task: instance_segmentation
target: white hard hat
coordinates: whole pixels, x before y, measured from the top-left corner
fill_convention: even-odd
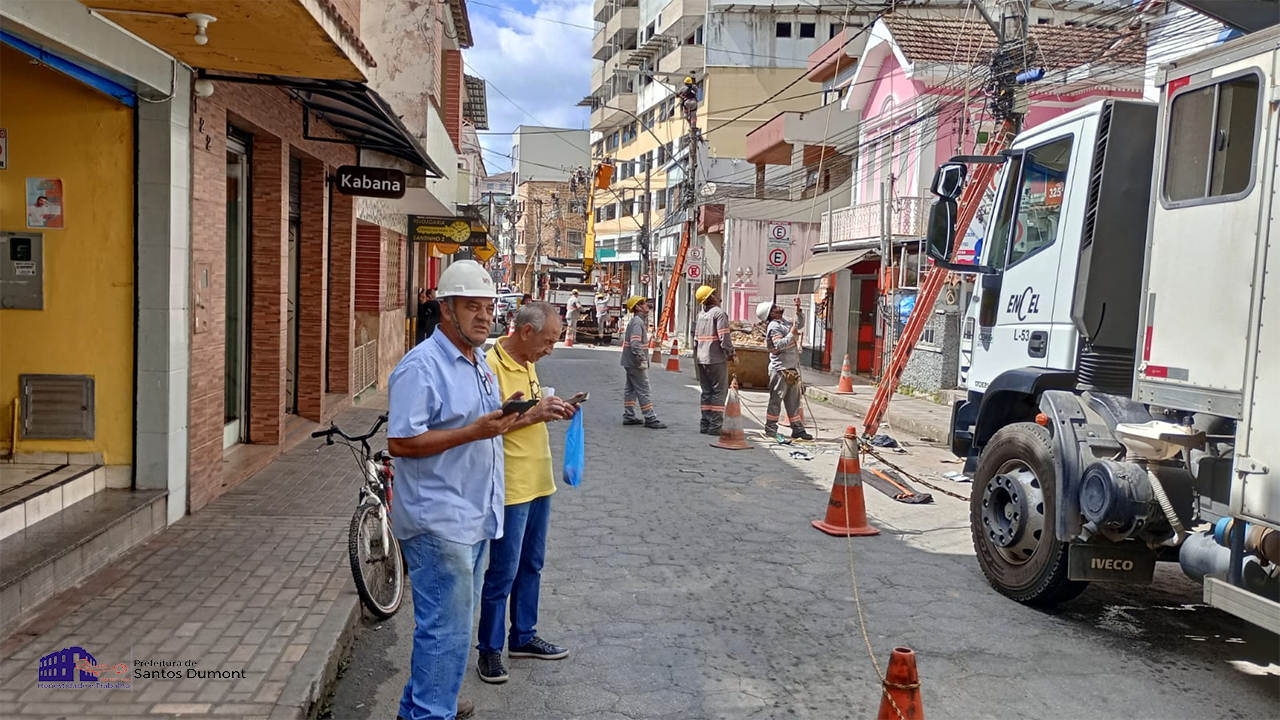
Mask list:
[[[449,265],[440,276],[438,284],[438,298],[456,297],[497,298],[497,292],[491,276],[480,264],[473,260],[461,260]]]
[[[760,322],[766,322],[774,305],[773,301],[763,301],[758,304],[756,310],[756,314]]]

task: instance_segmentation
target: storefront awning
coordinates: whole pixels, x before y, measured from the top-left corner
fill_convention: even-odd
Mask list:
[[[867,256],[875,254],[875,250],[867,250],[839,252],[817,254],[792,269],[778,280],[781,281],[811,279],[825,276],[842,270],[860,261]]]
[[[317,0],[80,0],[85,7],[195,68],[214,70],[356,80],[366,80],[376,63],[359,38],[358,18],[343,17],[348,14],[331,2]]]
[[[430,178],[444,178],[444,172],[428,155],[387,102],[364,83],[347,80],[329,80],[268,75],[246,76],[208,73],[201,71],[200,77],[211,81],[268,85],[287,89],[304,108],[304,135],[306,139],[324,142],[344,142],[360,148],[393,156],[424,169]],[[313,114],[335,129],[346,140],[339,140],[313,135],[310,131],[310,119]]]

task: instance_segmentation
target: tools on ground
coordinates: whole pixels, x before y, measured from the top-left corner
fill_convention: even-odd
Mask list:
[[[856,394],[853,388],[849,354],[845,354],[844,357],[839,382],[837,388],[837,394],[846,395]]]
[[[842,442],[841,456],[837,464],[835,476],[824,521],[815,520],[810,523],[824,533],[834,536],[863,536],[878,535],[880,531],[868,525],[862,483],[862,476],[858,453],[857,431],[855,427],[848,426]]]
[[[674,339],[672,341],[671,352],[667,362],[666,370],[673,372],[680,372],[680,368],[678,348],[678,340]]]
[[[920,691],[920,685],[914,651],[905,647],[896,647],[891,655],[883,682],[883,692],[877,720],[924,720],[924,715]]]
[[[932,494],[926,493],[918,493],[902,478],[890,471],[876,468],[868,468],[864,479],[867,484],[880,491],[892,499],[908,504],[927,504],[933,502]]]
[[[739,395],[737,377],[733,376],[727,396],[724,420],[718,440],[710,445],[714,447],[733,450],[749,450],[752,446],[745,441],[740,397]]]

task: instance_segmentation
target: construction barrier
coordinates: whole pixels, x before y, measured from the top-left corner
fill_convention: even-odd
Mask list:
[[[877,720],[924,720],[923,706],[921,700],[919,680],[914,652],[907,647],[897,647],[892,652],[883,683],[883,692]]]
[[[848,395],[855,394],[852,383],[852,375],[850,365],[850,359],[847,353],[844,357],[839,382],[837,388],[837,394]]]
[[[847,426],[826,513],[825,519],[810,522],[814,527],[827,534],[835,536],[867,536],[878,535],[880,531],[868,525],[858,452],[856,428]]]
[[[713,447],[734,450],[748,450],[752,447],[745,441],[743,419],[736,375],[731,382],[726,401],[724,420],[718,440],[710,445]]]

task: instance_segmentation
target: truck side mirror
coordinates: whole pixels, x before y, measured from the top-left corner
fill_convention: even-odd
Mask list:
[[[931,187],[931,192],[938,197],[953,200],[958,200],[963,190],[965,179],[967,175],[967,166],[957,162],[948,162],[941,165],[935,173]]]
[[[955,237],[955,228],[957,213],[957,204],[954,199],[941,197],[931,205],[926,234],[927,255],[936,262],[943,263],[950,263]]]

